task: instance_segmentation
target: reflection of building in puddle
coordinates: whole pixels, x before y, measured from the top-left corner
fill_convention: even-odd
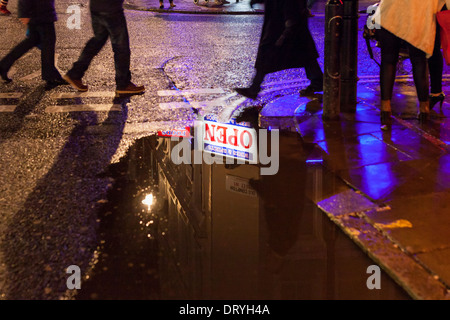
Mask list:
[[[381,290],[369,290],[366,285],[368,265],[375,264],[347,238],[317,207],[312,199],[317,198],[319,193],[330,192],[343,186],[324,184],[326,180],[321,164],[306,161],[311,152],[305,148],[295,133],[281,133],[280,138],[280,167],[278,173],[272,176],[261,176],[258,164],[227,165],[223,164],[174,164],[171,159],[171,151],[177,142],[161,137],[149,137],[151,149],[146,151],[143,160],[151,164],[151,175],[158,186],[155,197],[159,203],[156,213],[159,217],[157,237],[161,251],[159,256],[162,299],[353,299],[405,298],[404,292],[383,274]]]

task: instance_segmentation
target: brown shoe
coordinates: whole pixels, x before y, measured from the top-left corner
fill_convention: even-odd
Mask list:
[[[126,87],[122,88],[116,88],[116,94],[123,95],[127,95],[140,94],[145,92],[145,87],[143,86],[137,86],[134,84],[130,82]]]
[[[1,6],[0,9],[0,14],[5,15],[11,15],[11,13],[7,8],[6,6]]]
[[[84,84],[83,84],[81,79],[74,79],[70,78],[67,74],[63,76],[63,79],[68,82],[71,86],[81,92],[84,92],[88,91],[88,86]]]

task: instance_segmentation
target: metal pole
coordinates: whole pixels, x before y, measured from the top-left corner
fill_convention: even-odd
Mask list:
[[[341,110],[343,112],[353,113],[356,112],[357,98],[357,83],[358,79],[357,75],[358,49],[358,0],[343,0],[343,22],[342,31],[341,54],[341,90],[340,94]]]
[[[324,83],[323,106],[323,118],[327,120],[334,120],[339,118],[340,110],[340,46],[342,17],[342,2],[339,0],[329,0],[326,5],[325,14],[325,32],[324,65]]]

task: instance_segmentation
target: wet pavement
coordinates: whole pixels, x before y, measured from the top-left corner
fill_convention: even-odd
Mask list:
[[[23,182],[24,203],[4,205],[17,207],[17,213],[1,238],[4,244],[25,242],[34,251],[21,255],[15,254],[14,247],[2,247],[13,285],[3,297],[43,297],[54,299],[64,290],[66,274],[60,272],[57,276],[61,288],[52,288],[53,273],[67,267],[67,261],[90,261],[91,265],[80,265],[86,272],[82,288],[73,298],[80,299],[430,299],[449,299],[450,272],[447,252],[449,248],[450,170],[448,149],[450,129],[448,122],[450,109],[447,101],[433,109],[430,121],[421,125],[416,118],[416,97],[411,77],[406,72],[397,80],[393,103],[394,119],[391,131],[381,131],[379,120],[379,89],[376,77],[361,75],[358,84],[358,105],[355,113],[342,113],[338,121],[323,121],[321,100],[301,98],[289,90],[265,100],[261,111],[247,107],[261,102],[247,101],[232,114],[262,129],[280,129],[280,168],[276,176],[261,176],[259,164],[231,165],[174,165],[169,155],[173,147],[168,139],[151,135],[137,140],[120,161],[101,174],[103,164],[112,162],[124,133],[124,124],[119,119],[123,114],[110,113],[106,120],[77,115],[60,119],[77,124],[68,133],[70,142],[59,136],[63,130],[56,121],[50,139],[36,139],[40,148],[62,150],[56,160],[31,161],[15,171],[19,179],[21,169],[35,172],[42,178],[36,186]],[[224,5],[180,0],[175,8],[162,11],[182,13],[211,13],[262,14],[261,10],[249,8],[247,0]],[[40,98],[31,93],[15,117],[22,117],[20,127],[11,126],[11,135],[34,123],[27,110]],[[367,268],[372,265],[382,267],[381,290],[369,290]],[[139,11],[160,11],[157,1],[128,0],[127,8]],[[33,274],[42,274],[42,264],[32,264],[39,257],[45,257],[44,280],[31,277],[24,281],[21,266],[26,265]],[[4,146],[17,145],[17,163],[27,147],[5,138],[1,141]],[[63,217],[57,209],[63,207],[81,213],[78,217]],[[49,185],[60,185],[71,192],[71,198],[49,189]],[[319,1],[313,10],[319,18],[323,16],[324,1]],[[96,160],[95,165],[88,170],[82,160],[86,156]],[[148,206],[142,203],[147,194],[154,194],[154,204]],[[95,198],[100,190],[108,190],[108,198]],[[91,247],[96,247],[93,259],[88,259]],[[103,125],[94,129],[90,124],[97,121]],[[126,101],[115,101],[123,106],[126,113]],[[56,243],[56,239],[64,239],[63,245]],[[450,91],[445,81],[445,94]],[[360,1],[360,8],[369,2]],[[263,91],[271,92],[268,84]]]
[[[450,223],[450,188],[449,121],[450,109],[446,101],[440,109],[438,104],[431,112],[431,120],[421,125],[417,119],[417,105],[415,91],[411,77],[406,70],[397,80],[393,100],[393,125],[390,131],[381,131],[379,121],[379,87],[376,78],[364,77],[359,79],[357,109],[355,113],[342,113],[339,121],[323,121],[322,116],[322,104],[316,100],[301,98],[296,94],[279,97],[266,104],[257,118],[248,109],[243,111],[245,119],[254,117],[253,123],[258,123],[261,128],[276,128],[299,133],[305,143],[316,144],[320,149],[320,160],[328,174],[322,178],[321,186],[335,185],[337,180],[343,185],[342,189],[314,195],[309,198],[403,288],[415,299],[449,299],[450,271],[447,255],[450,242],[448,230]],[[176,8],[190,10],[205,10],[188,1],[180,1]],[[242,8],[249,12],[244,3],[232,2],[217,10],[232,10]],[[317,4],[313,11],[321,16],[325,1]],[[140,6],[153,9],[150,1],[141,1]],[[365,9],[370,2],[360,1],[360,9]],[[444,92],[448,95],[448,89],[444,75]]]
[[[115,182],[100,215],[99,242],[97,262],[76,299],[90,299],[237,300],[380,299],[407,300],[411,297],[385,273],[381,273],[380,290],[368,290],[367,285],[367,268],[375,263],[331,221],[326,217],[314,201],[318,197],[348,191],[349,187],[316,161],[318,156],[315,144],[303,142],[295,132],[283,131],[280,136],[280,150],[279,169],[276,175],[262,176],[258,164],[191,164],[173,165],[171,151],[179,142],[155,135],[138,140],[119,164],[113,166],[108,174]],[[151,205],[143,203],[149,194],[154,197]]]

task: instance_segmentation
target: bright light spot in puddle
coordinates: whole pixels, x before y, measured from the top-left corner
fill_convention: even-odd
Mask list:
[[[148,196],[147,194],[144,200],[142,200],[142,204],[147,205],[148,209],[150,209],[150,207],[153,203],[153,196],[152,194],[148,194]]]

